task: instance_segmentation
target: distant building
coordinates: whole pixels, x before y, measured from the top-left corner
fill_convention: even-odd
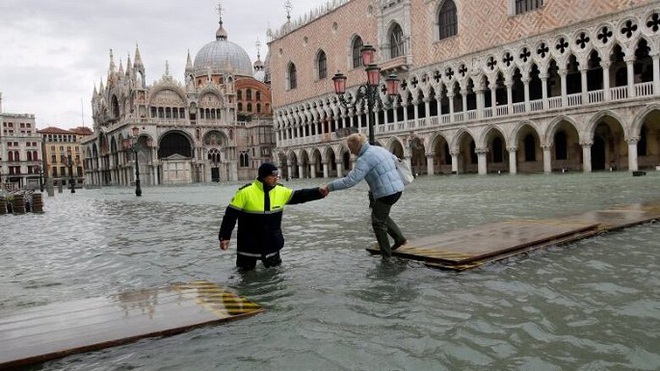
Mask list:
[[[1,124],[0,139],[0,184],[3,189],[39,188],[40,170],[42,165],[41,139],[36,130],[34,114],[19,114],[2,112],[2,96],[0,92],[0,120]]]
[[[87,185],[129,185],[135,181],[136,155],[142,185],[170,184],[245,180],[254,178],[261,163],[270,160],[275,141],[272,126],[271,92],[269,86],[262,81],[264,74],[263,62],[259,60],[253,65],[247,53],[238,45],[229,41],[221,17],[214,40],[203,46],[197,53],[193,61],[188,53],[183,83],[171,76],[167,65],[161,78],[149,86],[146,82],[146,74],[139,48],[136,47],[133,63],[128,57],[125,70],[121,61],[116,67],[111,50],[108,77],[94,88],[92,103],[94,134],[83,139]]]
[[[77,188],[84,186],[85,177],[84,158],[81,143],[84,138],[93,134],[90,128],[80,127],[69,130],[62,129],[55,127],[48,127],[37,131],[41,136],[42,150],[44,155],[43,170],[45,178],[52,178],[54,184],[61,184],[70,187],[71,179]],[[68,162],[70,157],[71,163]]]
[[[372,44],[376,50],[375,64],[380,68],[381,81],[376,102],[373,123],[376,143],[411,162],[416,174],[465,173],[586,171],[652,168],[660,163],[660,2],[653,0],[618,1],[526,0],[478,1],[438,0],[336,0],[297,21],[290,21],[270,34],[267,70],[273,91],[274,126],[277,137],[277,163],[292,177],[340,176],[350,170],[352,158],[340,135],[354,130],[368,134],[368,109],[365,99],[354,105],[341,103],[333,89],[333,76],[338,70],[347,77],[346,101],[357,96],[360,85],[368,82],[360,51],[363,45]],[[383,90],[386,76],[395,72],[401,82],[398,98],[390,104]]]

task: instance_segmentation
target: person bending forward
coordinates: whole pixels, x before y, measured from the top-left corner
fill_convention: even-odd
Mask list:
[[[368,183],[373,199],[371,219],[374,232],[383,258],[390,258],[392,250],[395,250],[406,243],[406,239],[395,222],[389,217],[392,206],[398,201],[405,186],[396,168],[397,157],[382,147],[370,145],[363,134],[355,133],[347,137],[347,145],[351,153],[358,157],[354,168],[346,177],[336,180],[320,188],[325,188],[330,192],[353,187],[364,179]],[[390,248],[388,234],[393,238],[394,243]]]

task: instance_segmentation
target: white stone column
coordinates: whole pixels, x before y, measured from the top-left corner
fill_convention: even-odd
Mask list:
[[[516,174],[517,172],[517,147],[513,146],[507,148],[509,155],[509,173],[512,174]]]
[[[453,91],[452,91],[447,94],[449,102],[449,108],[450,122],[454,122],[454,105],[453,101],[454,95]]]
[[[496,94],[496,90],[497,86],[494,82],[490,84],[491,96],[491,103],[492,115],[495,116],[496,114],[497,101]]]
[[[579,69],[581,76],[581,89],[582,105],[588,104],[588,91],[587,84],[588,86],[587,73],[588,69],[587,69],[586,65],[584,66],[580,63]]]
[[[450,150],[450,154],[452,159],[452,164],[451,162],[452,168],[452,172],[453,174],[457,174],[459,173],[458,168],[459,170],[459,159],[460,151],[458,151]]]
[[[293,168],[291,165],[287,165],[287,174],[288,178],[292,178],[293,176],[293,172],[292,174]]]
[[[653,83],[654,90],[653,92],[655,96],[660,95],[660,76],[659,72],[660,68],[660,55],[656,54],[654,54],[653,56],[652,54],[653,66]]]
[[[544,110],[549,108],[548,101],[547,80],[548,78],[547,71],[539,74],[539,78],[541,79],[542,87],[542,96],[543,106]]]
[[[298,178],[303,179],[304,177],[304,166],[302,165],[298,165]]]
[[[593,143],[590,141],[586,141],[584,142],[580,142],[581,147],[582,145],[583,155],[583,172],[586,173],[591,173],[592,171],[591,160],[591,147]]]
[[[310,178],[312,178],[312,179],[316,178],[316,165],[314,164],[310,164]]]
[[[629,171],[638,171],[639,169],[638,163],[637,148],[637,144],[640,138],[634,137],[625,139],[628,144],[628,161]]]
[[[552,163],[551,152],[552,146],[547,144],[540,146],[542,147],[543,155],[543,161],[544,173],[549,175],[552,171]]]
[[[323,177],[325,178],[329,178],[329,164],[327,163],[323,163]]]
[[[427,174],[430,175],[434,175],[434,153],[430,153],[432,154],[427,154],[426,158],[427,166]]]
[[[478,174],[483,175],[487,174],[487,158],[488,148],[478,148],[474,150],[477,155],[478,163]]]
[[[337,177],[340,178],[344,176],[343,173],[343,166],[342,161],[337,161],[336,164],[337,173]]]
[[[531,109],[530,106],[530,95],[529,84],[530,80],[528,76],[522,77],[522,81],[524,85],[524,96],[525,108],[525,112],[529,113]]]
[[[484,117],[484,113],[483,113],[485,105],[484,98],[484,89],[480,89],[476,91],[477,112],[477,116],[478,118],[482,118]],[[440,110],[439,112],[438,110],[439,114],[440,116]]]
[[[562,107],[567,107],[567,74],[568,72],[566,68],[560,68],[558,71],[560,77],[561,85],[561,97]]]
[[[628,98],[632,98],[635,96],[634,79],[634,65],[635,57],[634,55],[629,57],[627,56],[623,59],[626,63],[627,71],[627,82],[628,94]]]
[[[610,84],[610,78],[609,71],[610,61],[608,60],[602,60],[600,64],[603,70],[603,86],[604,100],[606,101],[610,101],[611,99]]]
[[[512,90],[513,82],[508,79],[505,81],[505,85],[507,90],[507,107],[508,115],[514,114],[513,113]]]

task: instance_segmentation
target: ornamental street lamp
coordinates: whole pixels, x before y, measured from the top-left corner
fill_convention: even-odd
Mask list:
[[[375,118],[374,106],[377,103],[385,107],[389,107],[393,99],[398,96],[399,80],[395,74],[390,74],[386,79],[386,90],[390,101],[384,102],[381,100],[378,88],[380,83],[380,74],[381,68],[372,62],[374,61],[375,48],[370,45],[364,45],[361,50],[363,65],[367,74],[367,84],[359,85],[356,96],[349,101],[344,97],[346,86],[347,77],[338,71],[331,80],[333,80],[335,92],[339,97],[340,102],[346,106],[353,106],[366,99],[368,112],[368,134],[370,144],[375,144],[374,122]]]
[[[42,192],[44,191],[43,174],[43,169],[41,165],[36,165],[35,167],[40,176],[39,179],[40,192]]]
[[[135,183],[136,187],[135,192],[136,196],[140,197],[142,193],[140,182],[139,159],[139,151],[143,145],[140,141],[142,137],[139,134],[139,127],[132,127],[132,135],[125,139],[124,140],[124,147],[127,151],[131,151],[134,155],[135,161]],[[148,148],[152,147],[151,146],[151,138],[145,137],[145,141],[144,145]]]
[[[75,193],[75,182],[73,174],[73,162],[71,154],[71,152],[69,152],[67,156],[67,165],[69,169],[69,182],[71,190],[71,193]]]

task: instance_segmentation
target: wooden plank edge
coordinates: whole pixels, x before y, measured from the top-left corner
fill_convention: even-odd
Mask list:
[[[558,238],[549,240],[547,238],[544,242],[535,244],[529,244],[521,248],[515,249],[500,250],[501,254],[493,254],[481,259],[474,259],[466,263],[453,261],[447,261],[442,259],[402,253],[393,252],[393,256],[419,261],[423,262],[427,267],[452,270],[457,271],[462,271],[476,268],[484,264],[502,260],[534,250],[544,248],[551,246],[560,246],[596,235],[605,232],[601,229],[597,228],[598,224],[594,224],[593,228],[585,229],[575,233],[565,234]],[[378,249],[366,248],[372,255],[379,255],[380,251]]]
[[[230,322],[237,320],[254,316],[265,311],[263,307],[252,312],[239,314],[229,317],[212,320],[202,323],[143,334],[120,339],[110,340],[105,342],[88,345],[31,357],[7,361],[0,363],[0,369],[5,370],[11,370],[19,367],[23,367],[38,364],[76,354],[90,352],[100,350],[111,347],[128,344],[143,339],[156,337],[177,335],[194,329],[216,324]]]
[[[649,223],[660,222],[660,218],[657,216],[653,216],[655,217],[651,217],[643,219],[632,221],[625,223],[613,225],[614,224],[602,223],[600,224],[599,229],[603,232],[618,231],[627,228],[643,224]]]
[[[513,246],[509,248],[499,250],[495,252],[491,252],[475,256],[458,261],[456,261],[456,264],[466,264],[482,260],[523,249],[532,248],[535,246],[540,246],[548,243],[552,244],[565,238],[569,238],[574,235],[579,235],[585,232],[592,231],[598,231],[601,223],[593,223],[562,233],[555,234],[547,237]]]
[[[424,262],[425,265],[431,268],[459,271],[463,271],[476,268],[483,265],[505,260],[509,258],[521,255],[533,251],[555,246],[563,246],[574,242],[592,237],[596,235],[604,233],[602,230],[595,229],[582,232],[582,233],[571,235],[558,240],[548,241],[542,244],[538,245],[529,246],[525,248],[489,258],[462,265],[448,265],[436,262]]]

